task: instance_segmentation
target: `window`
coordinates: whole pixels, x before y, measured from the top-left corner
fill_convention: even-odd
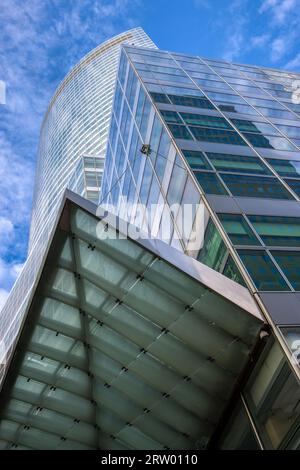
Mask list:
[[[155,163],[155,170],[160,182],[162,182],[168,155],[170,147],[170,140],[168,136],[165,131],[162,131],[162,134],[158,150],[157,157]]]
[[[95,163],[94,158],[90,157],[84,157],[84,166],[87,168],[91,168],[95,167]]]
[[[152,161],[154,161],[156,156],[156,151],[157,153],[160,138],[162,130],[162,125],[159,118],[155,116],[151,134],[150,143],[151,154],[150,155]]]
[[[229,103],[235,103],[245,105],[247,104],[245,100],[242,98],[238,96],[233,94],[229,94],[214,92],[209,91],[208,90],[207,95],[214,100]]]
[[[259,98],[247,97],[247,101],[254,106],[258,106],[270,108],[279,109],[283,111],[286,109],[281,105],[281,104],[274,100],[263,99]]]
[[[222,178],[225,183],[228,187],[234,196],[253,197],[263,198],[278,199],[293,199],[289,192],[285,188],[280,181],[275,178],[269,177],[262,177],[239,175],[226,174],[222,173]]]
[[[144,170],[143,177],[140,190],[140,199],[142,204],[146,204],[150,185],[152,176],[152,168],[149,159],[146,159]]]
[[[233,130],[233,128],[224,118],[220,117],[210,116],[206,116],[197,114],[185,113],[180,113],[181,116],[187,125],[188,124],[206,127],[211,127],[215,128],[228,129]]]
[[[98,185],[97,177],[96,172],[92,172],[86,171],[85,173],[86,181],[86,185],[89,187],[97,187]]]
[[[172,95],[187,96],[189,97],[194,96],[199,96],[203,97],[203,92],[197,88],[184,87],[167,85],[164,84],[159,86],[160,90],[163,89],[164,92],[168,94],[168,96]],[[153,87],[153,85],[148,84],[147,86],[149,87]],[[191,82],[190,85],[192,86],[196,86]]]
[[[181,125],[173,124],[168,124],[168,126],[174,137],[179,139],[192,140],[192,137],[188,130],[185,126]]]
[[[271,252],[278,264],[289,281],[295,290],[300,290],[300,251],[273,251]]]
[[[260,448],[257,442],[252,428],[248,417],[242,402],[239,398],[238,402],[230,419],[226,425],[225,429],[222,433],[222,435],[217,447],[218,449],[227,450],[259,450]]]
[[[280,133],[271,125],[267,123],[250,121],[249,120],[231,119],[231,122],[242,132],[250,132],[266,134],[273,135],[280,135]]]
[[[230,239],[234,245],[252,245],[256,246],[260,244],[258,240],[242,215],[236,214],[217,214],[222,224]]]
[[[227,248],[218,231],[213,223],[211,219],[210,219],[207,225],[205,232],[204,238],[203,247],[200,252],[197,259],[204,264],[219,272],[221,271],[227,254]]]
[[[124,52],[122,51],[119,68],[119,74],[118,74],[121,85],[124,86],[124,82],[125,82],[127,68],[128,62],[127,58]]]
[[[256,231],[266,245],[273,246],[279,246],[296,247],[300,246],[300,218],[272,216],[265,216],[249,215],[248,218]]]
[[[217,77],[216,75],[215,80],[195,79],[195,80],[200,87],[204,89],[207,88],[212,88],[221,89],[226,91],[231,89],[228,84],[224,81],[218,80],[218,75]]]
[[[219,80],[219,79],[218,75],[211,73],[209,73],[192,71],[188,74],[193,78],[198,78],[212,80]]]
[[[283,133],[289,137],[294,138],[300,138],[300,127],[294,127],[277,124],[277,126]]]
[[[190,78],[185,75],[183,71],[181,76],[177,75],[176,75],[157,72],[145,71],[141,71],[139,72],[142,78],[147,79],[147,77],[151,81],[155,81],[165,82],[163,81],[170,82],[176,82],[180,83],[191,84],[192,83]]]
[[[300,179],[298,180],[289,179],[285,179],[285,181],[296,194],[300,197]]]
[[[194,107],[198,108],[215,109],[213,105],[207,98],[203,97],[204,98],[199,98],[191,96],[168,95],[171,102],[175,105]]]
[[[247,146],[246,142],[235,132],[231,131],[216,129],[204,128],[198,127],[194,127],[190,126],[189,129],[193,134],[196,140],[209,142],[220,143],[235,145]]]
[[[169,101],[166,95],[161,93],[151,92],[150,94],[155,102],[160,103],[168,103],[169,105]]]
[[[182,196],[186,180],[187,174],[186,170],[182,168],[182,164],[178,155],[177,154],[174,164],[169,186],[167,193],[167,200],[170,206],[173,204],[180,203]]]
[[[234,88],[238,91],[242,93],[240,94],[247,95],[251,94],[256,95],[266,95],[264,91],[257,87],[253,86],[235,85],[234,84]]]
[[[200,184],[204,192],[204,193],[222,195],[227,195],[227,192],[218,178],[216,174],[212,173],[204,172],[194,172],[195,176]]]
[[[178,123],[182,124],[182,120],[181,120],[179,115],[177,112],[165,110],[160,110],[161,113],[166,122],[171,123]]]
[[[267,161],[274,169],[280,176],[293,177],[300,177],[300,161],[293,160],[267,159]]]
[[[145,141],[146,134],[147,130],[150,113],[152,106],[149,99],[147,98],[146,98],[142,115],[141,123],[140,127],[140,131],[143,141]]]
[[[299,419],[299,412],[300,390],[299,384],[284,358],[283,354],[277,341],[272,344],[268,344],[266,354],[257,364],[246,386],[245,397],[255,423],[265,447],[269,449],[285,448],[295,431],[295,425]]]
[[[191,168],[194,169],[199,169],[199,170],[203,169],[207,170],[211,170],[211,168],[206,159],[204,155],[201,151],[196,151],[182,150],[183,153]]]
[[[289,289],[284,279],[274,264],[271,259],[265,251],[251,250],[238,250],[239,255],[249,274],[258,290],[263,291],[288,291]]]
[[[229,255],[227,260],[222,274],[234,281],[246,287],[246,285],[243,278],[236,265],[231,255]]]
[[[132,68],[130,67],[127,81],[127,85],[125,94],[128,100],[129,106],[132,109],[134,102],[137,85],[138,83],[137,78]]]
[[[252,173],[260,175],[267,175],[272,173],[270,171],[259,158],[250,156],[252,157],[243,156],[228,154],[217,154],[219,153],[205,152],[210,161],[216,169],[218,171],[224,171],[246,173]]]
[[[200,61],[196,62],[195,62],[191,60],[191,62],[183,61],[180,60],[179,62],[180,64],[185,70],[190,71],[199,71],[210,72],[210,70],[207,66],[200,63]]]
[[[183,74],[182,70],[177,67],[175,63],[174,62],[174,67],[168,67],[165,65],[157,65],[140,63],[136,63],[135,65],[138,70],[146,70],[154,72],[159,72],[169,74],[182,76]]]
[[[141,121],[142,117],[142,113],[145,99],[145,93],[141,86],[140,88],[139,95],[136,111],[136,115],[135,117],[137,126],[140,126]]]
[[[254,147],[267,148],[269,148],[279,150],[293,151],[297,151],[297,149],[291,144],[290,144],[288,140],[282,137],[265,136],[257,134],[254,134],[243,132],[243,134]]]
[[[250,106],[246,105],[236,104],[225,103],[217,102],[214,104],[217,104],[220,110],[224,112],[225,113],[236,113],[254,115],[258,115],[257,111]]]
[[[275,118],[279,118],[286,119],[295,120],[295,115],[292,113],[288,111],[284,111],[276,109],[271,109],[263,107],[257,107],[257,110],[261,112],[264,116]]]
[[[98,203],[99,199],[99,192],[97,191],[87,191],[87,199],[88,199],[97,203]]]

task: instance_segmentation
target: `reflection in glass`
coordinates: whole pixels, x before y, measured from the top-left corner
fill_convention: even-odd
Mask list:
[[[260,448],[256,440],[248,417],[241,400],[240,399],[237,405],[232,416],[223,433],[220,441],[218,444],[218,448],[225,450],[256,450],[260,449]]]
[[[251,176],[227,174],[221,174],[222,178],[234,196],[255,197],[259,198],[282,199],[293,199],[292,195],[285,188],[280,181],[275,178],[269,177]]]
[[[221,220],[222,224],[230,239],[234,245],[252,245],[256,246],[260,244],[258,240],[255,236],[251,229],[242,215],[238,214],[218,214],[219,219]]]
[[[293,177],[293,176],[297,177],[298,175],[300,178],[300,161],[292,160],[271,159],[267,159],[268,162],[280,176],[289,177],[289,176]]]
[[[271,251],[272,254],[283,272],[295,290],[300,290],[300,251]]]
[[[247,250],[238,250],[239,255],[249,274],[252,279],[258,290],[263,291],[286,291],[290,290],[277,268],[268,255],[265,251]]]
[[[210,161],[217,170],[222,171],[226,171],[238,173],[251,173],[265,175],[271,174],[270,170],[266,167],[264,163],[257,157],[252,157],[235,155],[214,153],[210,152],[205,152]]]
[[[227,248],[214,224],[210,218],[205,231],[203,248],[200,251],[198,258],[199,261],[217,271],[222,271],[227,253]]]
[[[204,192],[204,193],[211,194],[223,195],[227,195],[227,192],[222,184],[216,174],[207,172],[201,172],[195,171],[194,173]]]
[[[300,388],[296,379],[290,369],[285,359],[278,343],[274,341],[263,360],[258,363],[254,370],[246,387],[245,398],[258,428],[260,436],[264,444],[267,449],[276,449],[280,447],[285,447],[288,438],[287,434],[292,431],[300,416]]]
[[[289,247],[296,246],[300,246],[300,218],[273,216],[265,216],[249,215],[248,218],[256,231],[262,239],[265,244],[271,246],[284,246]]]
[[[202,169],[207,170],[211,170],[211,168],[206,159],[204,155],[201,151],[196,151],[182,150],[183,153],[191,168],[193,169],[197,169],[201,170]]]

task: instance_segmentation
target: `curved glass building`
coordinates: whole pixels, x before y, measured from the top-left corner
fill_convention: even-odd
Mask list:
[[[73,190],[78,191],[78,182],[71,179],[75,170],[80,169],[80,160],[87,156],[104,158],[119,56],[120,45],[124,43],[144,47],[156,48],[152,41],[141,28],[135,28],[114,37],[103,43],[90,52],[75,66],[71,70],[58,87],[49,105],[42,124],[38,154],[29,246],[29,252],[37,240],[42,229],[53,217],[58,202],[64,190],[71,180]],[[81,194],[95,199],[102,179],[97,177],[93,192],[80,191]]]

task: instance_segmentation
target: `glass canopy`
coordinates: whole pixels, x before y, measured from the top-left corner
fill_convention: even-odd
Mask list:
[[[53,239],[20,336],[3,385],[0,420],[0,449],[194,449],[206,447],[249,356],[263,323],[255,305],[246,289],[207,267],[157,240],[153,242],[100,236],[104,233],[117,235],[116,229],[73,201],[67,200]]]

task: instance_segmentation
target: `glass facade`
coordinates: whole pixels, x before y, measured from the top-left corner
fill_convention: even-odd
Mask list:
[[[97,47],[85,56],[68,74],[58,87],[50,103],[42,124],[38,151],[36,175],[30,234],[29,251],[33,247],[45,223],[53,223],[61,197],[66,187],[75,182],[73,173],[78,171],[80,165],[79,161],[83,155],[104,158],[110,119],[120,48],[123,43],[152,48],[156,47],[152,41],[141,28],[135,28],[112,38]],[[101,182],[95,181],[97,187],[85,194],[91,200],[97,200]],[[82,180],[87,174],[81,176]],[[89,185],[84,182],[85,187]]]
[[[270,450],[283,449],[299,449],[300,411],[299,407],[300,389],[299,384],[291,371],[277,342],[271,338],[268,342],[262,355],[253,370],[246,384],[241,393],[240,399],[218,442],[217,447],[229,450],[239,449],[244,450],[266,449]]]
[[[296,405],[299,393],[299,381],[294,374],[299,365],[299,347],[300,233],[300,138],[300,106],[293,103],[286,84],[298,78],[296,74],[209,60],[167,52],[138,49],[125,46],[122,54],[105,167],[101,204],[121,216],[122,200],[130,200],[130,211],[124,218],[144,230],[156,228],[157,237],[238,283],[249,288],[260,300],[267,313],[274,335],[269,340],[245,387],[240,390],[240,400],[231,413],[217,447],[247,449],[299,448],[299,411]],[[202,206],[201,245],[198,250],[190,250],[190,236],[183,233],[172,205],[193,201]],[[158,201],[164,205],[163,212],[153,217],[147,217],[147,208]],[[134,96],[125,95],[129,78],[138,84],[132,87]],[[163,231],[162,220],[170,220],[171,230],[168,236]],[[146,213],[136,216],[136,202],[146,206]],[[294,313],[288,317],[285,307],[287,301]],[[283,344],[291,350],[287,358],[282,349]],[[277,362],[272,369],[273,355]]]
[[[209,214],[212,208],[204,196],[214,196],[247,202],[250,211],[233,214],[218,210],[216,214],[228,236],[235,254],[244,266],[244,276],[249,276],[255,287],[261,291],[297,291],[299,284],[297,261],[293,264],[290,258],[297,253],[297,223],[290,217],[273,216],[274,208],[283,202],[295,204],[300,190],[300,179],[297,168],[300,164],[300,153],[297,148],[297,119],[300,123],[295,105],[289,107],[284,96],[271,97],[264,85],[272,85],[274,79],[267,70],[253,70],[233,64],[212,62],[204,59],[157,51],[140,50],[126,46],[123,51],[115,99],[101,202],[112,207],[117,215],[124,199],[131,201],[131,212],[127,219],[145,229],[152,227],[154,219],[144,216],[137,219],[132,208],[137,201],[148,207],[160,201],[167,204],[163,218],[169,213],[172,227],[167,242],[188,253],[188,236],[184,238],[170,207],[173,203],[182,204],[185,186],[190,187],[205,208],[202,248],[193,256],[226,275],[233,272],[226,263],[230,254],[223,234],[219,233],[220,248],[215,247],[213,232],[219,232],[218,223]],[[266,115],[262,109],[290,112],[293,123],[281,124],[286,115]],[[252,208],[257,207],[259,199],[264,202],[265,213],[256,215]],[[291,246],[289,242],[294,242],[295,250],[285,256],[279,251]],[[249,108],[254,117],[247,117],[247,108],[233,109],[236,103]],[[149,146],[149,155],[140,152],[144,144]],[[161,218],[157,223],[159,236],[161,232]],[[292,80],[292,76],[283,74],[283,79]],[[231,255],[231,266],[236,263]],[[214,87],[225,91],[213,91]],[[235,265],[235,273],[240,271]]]

